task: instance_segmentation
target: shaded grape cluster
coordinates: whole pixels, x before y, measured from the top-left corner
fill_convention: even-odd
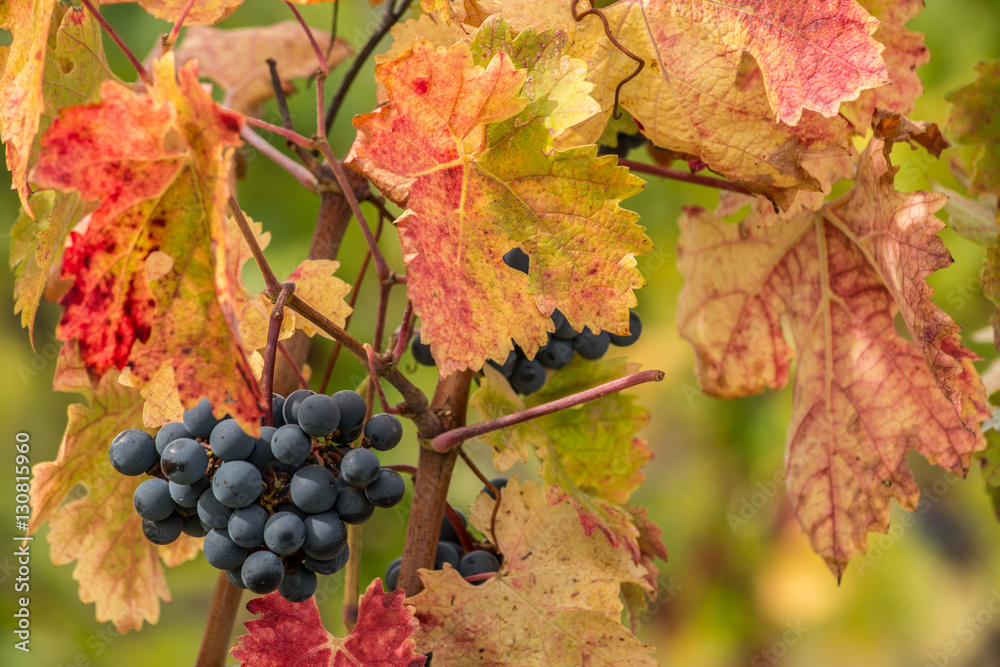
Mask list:
[[[379,414],[366,421],[366,401],[357,393],[345,390],[329,396],[300,389],[287,397],[273,396],[273,426],[262,426],[259,438],[246,434],[234,419],[216,419],[206,398],[184,413],[182,422],[165,424],[154,437],[139,429],[128,429],[115,437],[108,450],[112,466],[125,476],[150,475],[135,491],[133,502],[147,540],[158,545],[170,544],[183,533],[204,539],[204,556],[211,565],[225,571],[232,584],[261,595],[276,590],[290,602],[303,602],[315,593],[318,575],[338,572],[349,559],[346,524],[362,523],[372,516],[376,507],[394,507],[404,497],[405,483],[396,471],[382,467],[374,450],[387,451],[400,443],[403,428],[395,415]],[[350,445],[363,436],[357,447]]]
[[[611,346],[626,347],[636,342],[641,334],[642,324],[638,314],[631,310],[629,321],[629,335],[622,336],[603,331],[595,333],[585,326],[582,332],[576,332],[557,308],[551,316],[555,330],[549,334],[546,344],[539,348],[533,359],[529,359],[516,343],[503,364],[490,360],[489,364],[501,372],[517,393],[524,395],[532,394],[543,387],[547,378],[547,370],[558,370],[569,364],[576,355],[589,360],[601,359]],[[421,341],[418,330],[411,343],[411,349],[415,359],[420,364],[434,366],[435,362],[429,347]],[[529,257],[521,248],[515,248],[504,255],[503,260],[508,266],[524,273],[528,273]]]
[[[486,549],[474,548],[468,551],[464,550],[458,531],[446,513],[442,521],[433,569],[441,570],[446,562],[459,572],[462,577],[466,578],[498,571],[502,562],[502,555]],[[391,591],[397,588],[402,559],[398,557],[389,564],[385,572],[384,580],[387,590]],[[489,482],[497,489],[505,488],[507,482],[507,478],[496,478]],[[463,512],[456,511],[462,525],[461,531],[465,532],[467,528],[467,520]],[[493,491],[485,485],[482,490],[495,499]],[[471,582],[475,585],[482,584],[485,579],[477,579]]]
[[[643,146],[646,142],[646,137],[640,133],[631,134],[619,131],[617,134],[617,146],[613,147],[605,145],[599,145],[597,155],[615,155],[622,160],[627,157],[631,150]]]

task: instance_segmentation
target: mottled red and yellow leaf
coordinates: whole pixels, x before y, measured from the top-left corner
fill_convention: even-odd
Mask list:
[[[849,193],[816,212],[806,211],[784,223],[759,227],[753,212],[740,224],[728,224],[703,209],[691,209],[682,217],[679,266],[687,281],[679,300],[678,325],[697,353],[699,379],[706,392],[723,397],[745,396],[786,384],[793,352],[782,328],[786,321],[798,355],[794,410],[788,436],[787,477],[792,504],[813,546],[839,578],[851,556],[865,552],[867,532],[888,530],[890,498],[912,511],[920,494],[905,461],[910,449],[959,475],[966,474],[973,452],[983,445],[978,423],[987,416],[985,390],[971,362],[977,357],[960,345],[958,325],[934,304],[925,278],[952,261],[936,234],[944,225],[932,215],[944,204],[944,197],[928,192],[896,193],[884,139],[874,138],[863,154],[856,184]],[[908,342],[896,332],[892,318],[900,312],[914,342]]]

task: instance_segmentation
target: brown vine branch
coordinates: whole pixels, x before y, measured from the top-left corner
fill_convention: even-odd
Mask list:
[[[205,633],[195,663],[195,667],[223,667],[230,648],[230,639],[242,597],[243,590],[233,585],[228,579],[225,572],[220,572],[217,579],[207,620]]]
[[[182,9],[180,14],[169,33],[164,35],[160,41],[164,49],[168,49],[172,48],[176,41],[180,30],[196,0],[188,0]]]
[[[274,382],[274,371],[281,327],[284,315],[284,309],[287,298],[294,292],[295,286],[293,282],[286,282],[282,286],[271,312],[264,358],[264,366],[262,374],[263,390],[266,407],[264,417],[264,426],[273,426],[273,404]]]
[[[81,0],[82,3],[94,17],[104,30],[120,49],[132,65],[141,80],[147,85],[151,85],[152,82],[148,72],[137,57],[113,28],[100,13],[98,9],[92,4],[90,0]]]
[[[642,58],[633,53],[618,41],[618,40],[612,33],[606,17],[600,9],[592,8],[578,14],[577,7],[579,0],[572,0],[571,5],[571,12],[573,17],[578,22],[588,15],[596,15],[602,22],[606,36],[621,52],[631,59],[637,62],[637,67],[632,73],[620,81],[616,87],[614,99],[613,116],[615,120],[621,119],[621,115],[619,111],[619,98],[622,87],[628,82],[640,74],[645,64]]]
[[[649,164],[628,159],[619,159],[618,164],[638,173],[644,173],[682,182],[694,184],[729,191],[751,195],[754,194],[742,186],[725,179],[694,174],[653,164]]]
[[[317,193],[319,185],[315,176],[306,168],[292,160],[247,126],[241,128],[240,135],[246,143],[291,175],[307,190],[313,193]]]
[[[362,526],[358,524],[348,524],[347,529],[347,547],[350,551],[348,561],[345,566],[344,593],[344,600],[341,611],[343,623],[348,631],[354,628],[358,620],[360,589],[360,560],[362,544]]]
[[[576,406],[639,384],[662,381],[665,375],[661,370],[648,370],[636,373],[605,383],[584,391],[512,414],[444,432],[433,439],[429,445],[436,451],[441,452],[448,451],[465,440],[568,408]]]
[[[283,137],[297,145],[307,149],[313,149],[314,146],[312,141],[293,131],[280,127],[259,119],[248,116],[244,116],[244,122],[269,131]]]
[[[328,63],[310,28],[297,8],[294,4],[286,0],[286,4],[293,13],[305,32],[316,55],[320,69],[326,76],[329,72]],[[320,115],[322,117],[322,109]]]
[[[282,122],[282,126],[287,130],[294,131],[294,127],[281,79],[274,59],[268,58],[266,62],[269,68],[273,92]],[[316,178],[320,176],[317,162],[313,154],[294,142],[286,140],[286,143],[299,159]]]

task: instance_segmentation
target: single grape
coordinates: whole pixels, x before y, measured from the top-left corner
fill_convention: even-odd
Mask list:
[[[178,484],[171,480],[168,485],[170,494],[175,503],[183,508],[196,508],[201,495],[209,488],[209,479],[204,475],[193,484]]]
[[[278,512],[267,520],[264,530],[264,541],[268,549],[280,555],[285,555],[293,553],[301,547],[305,540],[305,529],[302,519],[290,512]]]
[[[376,507],[383,508],[390,508],[398,504],[402,499],[405,493],[405,483],[401,475],[395,471],[387,468],[381,468],[375,481],[365,487],[365,493],[370,502]]]
[[[333,398],[324,394],[315,394],[304,399],[297,409],[297,416],[298,424],[306,434],[319,438],[328,436],[340,425],[340,410]]]
[[[264,528],[268,518],[268,511],[259,505],[253,504],[233,511],[227,523],[227,531],[233,542],[239,546],[247,548],[254,548],[260,546],[264,543]]]
[[[511,386],[519,393],[524,395],[528,395],[537,391],[545,384],[546,378],[545,368],[541,363],[536,360],[521,359],[516,366],[514,373],[510,379]]]
[[[136,489],[133,496],[133,504],[137,514],[142,518],[152,521],[162,521],[171,515],[176,510],[176,504],[171,497],[168,484],[165,480],[158,478],[152,478],[144,481]]]
[[[363,489],[348,485],[344,485],[339,488],[338,495],[334,510],[346,524],[359,524],[365,522],[373,515],[375,508],[368,499]]]
[[[174,512],[165,519],[158,521],[153,521],[146,519],[142,519],[142,532],[147,539],[154,544],[161,545],[169,544],[177,540],[183,531],[184,519],[179,513]]]
[[[569,341],[551,337],[546,345],[539,349],[536,355],[536,359],[543,367],[556,370],[563,368],[572,361],[574,354],[573,344]]]
[[[278,393],[273,393],[272,398],[272,427],[277,428],[286,424],[283,414],[283,408],[286,398]]]
[[[243,563],[240,572],[242,580],[247,588],[253,592],[261,595],[273,592],[278,588],[284,577],[284,566],[280,558],[275,554],[266,550],[262,550],[250,554]]]
[[[277,462],[271,449],[271,441],[277,429],[274,427],[262,426],[260,436],[254,440],[254,445],[253,449],[246,460],[263,472],[267,470],[270,464]]]
[[[511,350],[502,364],[497,363],[491,359],[487,362],[499,371],[505,378],[510,378],[520,357],[515,350]]]
[[[293,392],[286,397],[282,409],[283,419],[286,425],[298,424],[298,408],[305,399],[316,393],[308,389],[301,389]]]
[[[193,437],[187,430],[181,422],[172,422],[164,425],[157,433],[155,437],[155,445],[157,454],[162,454],[163,449],[171,442],[177,439],[186,438],[193,439]]]
[[[525,274],[529,273],[530,257],[519,247],[515,247],[503,255],[502,260],[507,266]]]
[[[210,436],[210,444],[212,451],[216,456],[224,461],[239,460],[246,460],[253,450],[256,439],[246,434],[234,419],[222,420],[213,430]]]
[[[200,495],[197,505],[197,510],[200,520],[212,528],[221,530],[227,528],[229,518],[234,510],[224,505],[218,501],[212,488],[208,488]]]
[[[308,569],[304,565],[300,565],[289,575],[285,576],[278,587],[278,591],[283,598],[292,603],[300,603],[305,601],[312,597],[317,588],[317,578],[316,574]]]
[[[214,529],[205,536],[203,548],[206,560],[215,568],[225,570],[229,570],[241,565],[247,557],[248,550],[234,543],[226,531]]]
[[[338,428],[341,432],[341,437],[336,440],[339,444],[346,444],[354,439],[347,439],[353,431],[363,426],[367,408],[364,398],[356,392],[348,390],[343,390],[335,393],[332,398],[339,408],[340,414],[340,422]]]
[[[121,475],[136,476],[143,474],[156,462],[157,454],[155,442],[149,434],[139,429],[128,429],[116,435],[109,448],[109,458],[112,465]]]
[[[500,567],[500,563],[496,556],[488,551],[477,550],[469,553],[462,557],[459,563],[458,568],[459,572],[462,577],[466,577],[491,572],[497,572]],[[483,583],[483,580],[474,582],[477,585]]]
[[[396,589],[398,583],[398,579],[401,567],[402,557],[398,557],[390,563],[386,569],[384,577],[384,582],[387,591],[392,591]]]
[[[272,454],[281,462],[291,465],[297,465],[302,463],[308,458],[312,445],[311,439],[301,428],[298,424],[287,424],[278,429],[272,437],[271,444]]]
[[[631,332],[627,335],[622,335],[610,334],[610,340],[611,344],[621,347],[630,346],[637,341],[641,334],[642,328],[642,324],[638,314],[634,311],[630,311],[629,324],[629,330]]]
[[[460,562],[461,556],[461,552],[457,550],[450,544],[446,542],[439,542],[437,548],[435,559],[434,569],[439,570],[443,569],[444,563],[450,563],[452,567],[457,568]]]
[[[458,533],[446,513],[443,517],[439,537],[440,541],[460,542]],[[467,527],[467,520],[465,516],[461,511],[455,510],[463,527]]]
[[[330,575],[335,573],[344,567],[348,560],[350,555],[350,547],[346,545],[342,552],[334,558],[327,560],[318,560],[308,556],[304,559],[304,564],[306,568],[318,574]]]
[[[197,514],[193,514],[183,518],[183,525],[182,529],[183,533],[195,538],[204,537],[210,531],[203,524]]]
[[[380,463],[377,455],[369,449],[359,448],[347,452],[340,463],[340,471],[342,479],[346,484],[362,488],[374,481],[378,476],[380,468]]]
[[[572,341],[578,334],[573,328],[565,317],[560,311],[555,310],[552,317],[555,328],[553,333],[553,337],[559,339]]]
[[[610,344],[610,335],[607,331],[602,331],[598,334],[594,334],[588,329],[586,329],[573,340],[573,345],[576,351],[582,358],[590,360],[600,359],[607,351]]]
[[[212,487],[215,495],[221,504],[234,509],[245,507],[253,503],[259,496],[263,488],[263,481],[259,470],[247,461],[229,461],[222,464],[215,473],[212,482]]]
[[[334,475],[325,467],[318,465],[307,465],[297,471],[292,478],[290,486],[290,495],[293,503],[300,509],[308,513],[315,514],[325,512],[333,506],[336,500],[338,492]]]
[[[188,438],[182,438],[172,442],[165,447],[161,456],[161,468],[168,479],[178,484],[193,484],[205,475],[208,464],[208,456],[202,444],[195,440]]]
[[[493,486],[499,490],[504,488],[507,484],[508,478],[498,477],[490,480],[490,482]],[[489,497],[495,500],[496,498],[493,492],[489,487],[484,485],[482,491],[486,493]]]
[[[213,429],[220,421],[214,417],[211,404],[207,398],[202,398],[197,405],[190,409],[184,411],[183,416],[183,424],[187,431],[194,437],[208,439]]]
[[[421,341],[420,331],[417,330],[412,341],[411,348],[414,358],[419,364],[427,366],[435,366],[436,363],[431,353],[430,346]]]
[[[281,503],[274,508],[274,512],[289,512],[297,516],[304,521],[310,514],[298,508],[293,503],[287,502],[289,503]]]
[[[326,512],[307,516],[303,522],[305,530],[305,540],[303,544],[303,550],[306,555],[319,560],[327,560],[335,557],[343,550],[347,543],[347,529],[342,519],[332,512]]]
[[[364,428],[364,423],[345,433],[341,433],[333,440],[337,443],[343,445],[348,445],[358,439],[362,435]]]
[[[401,440],[403,432],[401,423],[395,416],[387,413],[380,413],[372,417],[364,426],[364,435],[370,441],[372,448],[381,451],[388,451],[398,445]]]
[[[246,589],[247,587],[243,581],[241,572],[242,570],[242,566],[225,571],[229,581],[235,586],[242,589]]]

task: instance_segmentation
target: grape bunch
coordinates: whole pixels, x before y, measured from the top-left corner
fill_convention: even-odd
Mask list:
[[[361,524],[372,516],[376,507],[394,507],[404,497],[405,483],[396,471],[382,467],[374,450],[387,451],[400,443],[403,428],[395,415],[379,414],[365,422],[366,402],[357,392],[341,391],[329,396],[300,389],[285,397],[273,395],[273,426],[262,426],[260,437],[251,437],[231,418],[216,419],[206,398],[184,413],[182,422],[165,424],[154,437],[138,429],[129,429],[116,436],[109,449],[110,464],[120,473],[131,476],[150,475],[135,491],[133,502],[147,540],[160,545],[172,543],[183,533],[204,539],[204,555],[210,564],[225,571],[232,584],[261,595],[276,590],[290,602],[301,602],[314,595],[318,575],[338,572],[349,559],[346,524]],[[361,443],[352,449],[351,444],[363,435]]]
[[[619,131],[617,134],[617,146],[613,147],[605,145],[599,145],[597,153],[599,156],[612,154],[621,159],[626,158],[631,150],[643,146],[646,142],[646,137],[640,133],[632,134]]]
[[[563,315],[557,308],[551,316],[555,330],[549,334],[546,344],[539,348],[533,360],[528,358],[516,343],[502,364],[490,359],[489,364],[501,372],[518,394],[529,395],[541,389],[547,380],[547,369],[558,370],[569,364],[576,355],[589,360],[595,360],[603,357],[611,345],[622,347],[630,346],[637,341],[641,333],[642,325],[640,318],[634,311],[630,311],[629,324],[630,334],[622,336],[603,331],[596,333],[585,327],[582,332],[576,332]],[[431,366],[436,365],[429,346],[421,342],[419,329],[412,340],[411,349],[417,363]],[[524,273],[528,273],[529,257],[521,248],[515,248],[504,255],[503,260],[508,266]]]
[[[466,578],[498,571],[502,562],[502,556],[481,548],[474,548],[466,552],[463,548],[459,532],[446,514],[443,518],[439,535],[439,540],[435,557],[434,569],[441,570],[446,562],[457,570],[462,577]],[[397,588],[402,559],[398,557],[389,564],[385,572],[384,581],[389,592]],[[507,478],[497,478],[490,481],[493,486],[498,489],[504,488],[507,482]],[[463,513],[455,510],[460,520],[462,532],[467,532],[467,519]],[[484,486],[482,490],[495,500],[494,493],[488,486]],[[475,586],[483,583],[485,579],[477,579],[472,582]]]

